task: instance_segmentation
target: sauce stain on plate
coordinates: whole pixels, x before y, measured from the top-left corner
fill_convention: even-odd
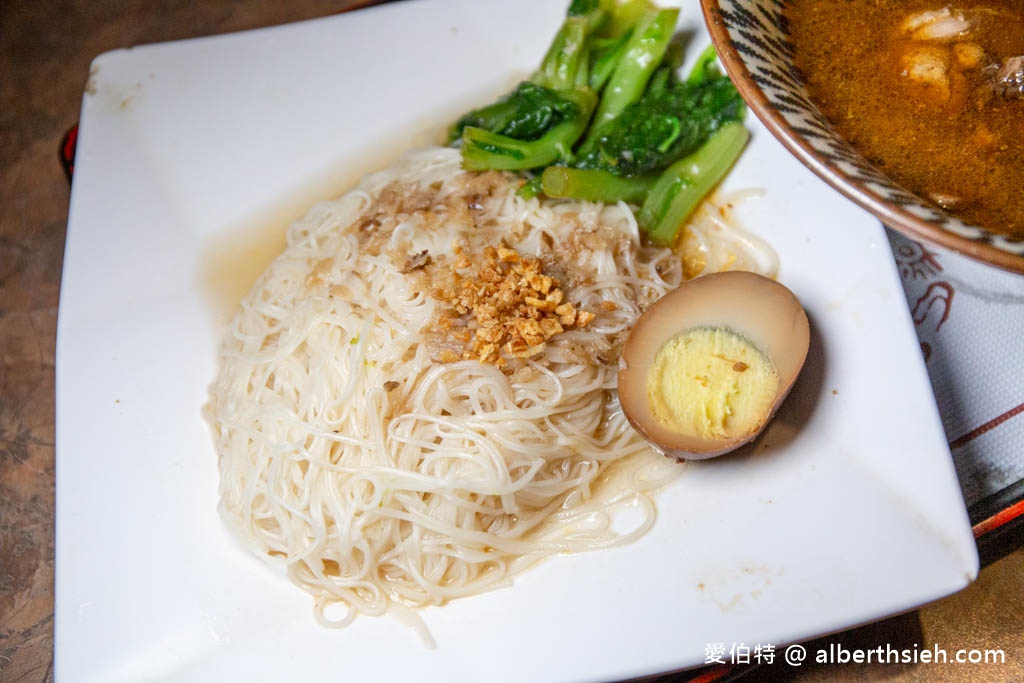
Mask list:
[[[303,214],[297,203],[291,206],[283,205],[271,211],[261,220],[255,220],[213,235],[204,246],[200,267],[201,288],[218,322],[227,322],[234,313],[243,297],[273,260],[285,248],[287,227]]]
[[[724,613],[735,611],[744,613],[771,588],[774,579],[782,576],[784,569],[758,565],[747,565],[738,568],[722,571],[698,583],[698,590],[707,593],[709,599]]]
[[[298,184],[301,189],[286,195],[236,224],[224,228],[208,238],[203,246],[199,269],[200,288],[218,324],[226,324],[236,312],[242,299],[272,262],[285,248],[288,228],[303,217],[316,203],[337,198],[356,187],[360,179],[370,173],[389,167],[404,153],[423,146],[443,143],[447,121],[455,120],[453,116],[433,116],[409,127],[414,133],[368,147],[365,153],[348,156],[336,166]]]

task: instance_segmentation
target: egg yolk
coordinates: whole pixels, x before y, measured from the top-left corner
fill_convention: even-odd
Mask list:
[[[699,327],[683,332],[671,338],[660,347],[650,368],[647,380],[647,394],[652,415],[664,426],[680,433],[706,439],[732,438],[753,432],[767,420],[777,394],[779,378],[771,359],[746,338],[726,328]]]

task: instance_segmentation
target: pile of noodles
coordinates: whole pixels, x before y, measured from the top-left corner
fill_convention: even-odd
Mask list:
[[[359,187],[337,200],[320,204],[288,231],[288,245],[245,298],[221,348],[220,369],[204,412],[213,429],[220,470],[220,512],[233,533],[252,551],[285,570],[289,578],[313,596],[320,621],[342,627],[358,615],[409,614],[408,607],[436,605],[508,584],[515,573],[549,555],[608,547],[635,539],[652,526],[655,510],[650,494],[678,475],[683,466],[654,452],[626,421],[615,394],[618,350],[640,312],[685,278],[679,253],[642,244],[629,206],[520,198],[512,176],[475,177],[462,171],[457,150],[432,148],[409,154],[389,170],[366,177]],[[596,315],[587,326],[569,329],[548,340],[535,355],[486,364],[473,358],[437,361],[447,341],[436,323],[441,304],[430,281],[451,269],[457,249],[475,265],[486,247],[500,244],[538,258],[576,308]],[[728,227],[727,208],[720,206],[690,227],[691,259],[719,270],[737,262],[736,254],[769,251],[732,244],[749,238]],[[627,506],[634,524],[623,530],[615,514]]]

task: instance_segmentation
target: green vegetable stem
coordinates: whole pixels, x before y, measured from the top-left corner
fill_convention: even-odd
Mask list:
[[[541,188],[545,195],[555,198],[568,198],[611,203],[621,201],[634,204],[642,203],[658,178],[650,175],[627,177],[596,169],[581,169],[562,166],[551,166],[543,170]]]
[[[673,34],[678,19],[679,9],[649,11],[635,28],[605,86],[604,93],[595,115],[592,130],[600,131],[601,127],[613,120],[627,107],[640,98],[651,76],[660,64]]]
[[[740,122],[731,122],[721,127],[697,151],[675,163],[663,172],[645,199],[638,215],[638,222],[646,231],[649,239],[656,244],[669,245],[674,243],[681,225],[703,199],[722,179],[740,155],[750,137],[746,128]]]

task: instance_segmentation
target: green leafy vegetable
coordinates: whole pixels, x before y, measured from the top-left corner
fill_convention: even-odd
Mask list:
[[[685,79],[679,73],[684,57],[684,36],[674,34],[679,9],[658,9],[648,0],[573,0],[537,71],[498,101],[465,114],[449,130],[449,143],[460,146],[466,170],[494,169],[526,173],[520,196],[544,195],[607,202],[623,201],[639,206],[638,221],[653,242],[672,244],[683,221],[724,176],[741,152],[749,136],[742,124],[746,109],[733,84],[718,70],[714,48],[704,50]]]
[[[466,126],[462,132],[462,144],[463,166],[466,170],[476,171],[493,169],[518,171],[538,168],[571,159],[573,145],[586,128],[596,101],[596,96],[588,89],[577,89],[570,91],[563,91],[559,94],[572,106],[571,113],[546,130],[540,137],[530,140],[523,140],[507,135],[492,132],[488,129]]]
[[[465,127],[474,127],[521,140],[536,140],[559,123],[576,115],[578,108],[574,102],[555,91],[527,81],[520,84],[508,95],[494,104],[470,112],[457,121],[449,131],[449,143],[461,137]]]
[[[699,147],[711,134],[725,123],[742,120],[745,106],[729,79],[723,76],[694,83],[682,82],[667,84],[631,105],[602,129],[592,144],[592,149],[576,160],[579,167],[601,169],[625,175],[642,174],[666,167]]]
[[[670,41],[678,18],[679,9],[655,10],[647,12],[633,31],[606,85],[597,111],[595,115],[592,130],[598,131],[617,116],[628,106],[640,98],[651,76],[660,64]]]

